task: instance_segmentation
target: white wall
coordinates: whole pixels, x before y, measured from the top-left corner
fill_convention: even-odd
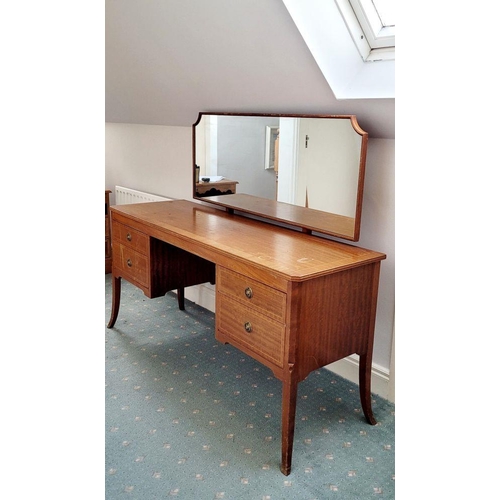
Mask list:
[[[191,127],[179,127],[106,123],[106,188],[113,190],[116,184],[174,198],[192,199],[192,160]],[[395,201],[394,190],[395,141],[391,139],[369,139],[365,180],[364,198],[360,241],[355,245],[386,253],[387,259],[382,261],[373,363],[375,371],[380,377],[381,386],[374,380],[374,391],[388,398],[394,316],[394,235]],[[352,365],[352,376],[336,363],[331,367],[346,377],[358,380],[354,358]]]
[[[374,361],[384,367],[389,369],[390,359],[395,297],[394,291],[395,269],[395,187],[394,183],[395,159],[395,141],[391,139],[373,139],[368,142],[367,164],[366,168],[362,220],[360,238],[356,245],[385,253],[388,257],[381,263],[378,309],[374,350]]]

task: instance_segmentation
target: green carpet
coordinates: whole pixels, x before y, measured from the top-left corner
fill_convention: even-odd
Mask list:
[[[395,498],[395,444],[394,404],[373,395],[373,408],[378,424],[371,427],[364,419],[357,386],[325,369],[314,371],[299,386],[292,468],[290,476],[283,476],[279,469],[281,453],[281,384],[268,369],[231,346],[218,343],[214,337],[214,314],[186,300],[186,311],[178,311],[176,296],[171,293],[159,299],[149,299],[139,290],[123,280],[120,315],[113,329],[106,329],[106,500],[130,498],[151,500],[174,497],[185,499],[254,499],[258,500],[293,499],[306,500],[332,498],[346,499]],[[106,323],[109,317],[111,297],[111,275],[106,275]]]

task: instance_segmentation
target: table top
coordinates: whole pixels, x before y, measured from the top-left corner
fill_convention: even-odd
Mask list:
[[[111,206],[112,214],[119,220],[126,223],[126,219],[131,219],[140,224],[142,228],[152,236],[170,243],[170,238],[174,236],[190,245],[199,245],[210,251],[213,255],[229,256],[281,275],[290,281],[301,281],[382,260],[387,257],[382,253],[312,235],[234,214],[199,203],[183,200],[170,201]]]

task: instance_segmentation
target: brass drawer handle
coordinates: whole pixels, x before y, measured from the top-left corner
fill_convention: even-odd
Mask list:
[[[251,333],[252,331],[252,326],[250,322],[245,322],[244,327],[247,333]]]
[[[132,263],[131,259],[127,259],[127,265],[128,267],[132,267]]]
[[[132,235],[129,233],[128,232],[126,238],[129,243],[132,239]]]
[[[247,298],[251,299],[253,296],[253,291],[251,287],[247,287],[245,290],[245,294]]]

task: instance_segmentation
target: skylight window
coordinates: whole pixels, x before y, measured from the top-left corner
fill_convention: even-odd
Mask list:
[[[394,0],[377,0],[373,2],[373,3],[382,24],[387,27],[395,26],[395,17]]]
[[[335,0],[340,10],[353,39],[362,57],[366,61],[371,61],[395,59],[395,17],[394,0]]]

